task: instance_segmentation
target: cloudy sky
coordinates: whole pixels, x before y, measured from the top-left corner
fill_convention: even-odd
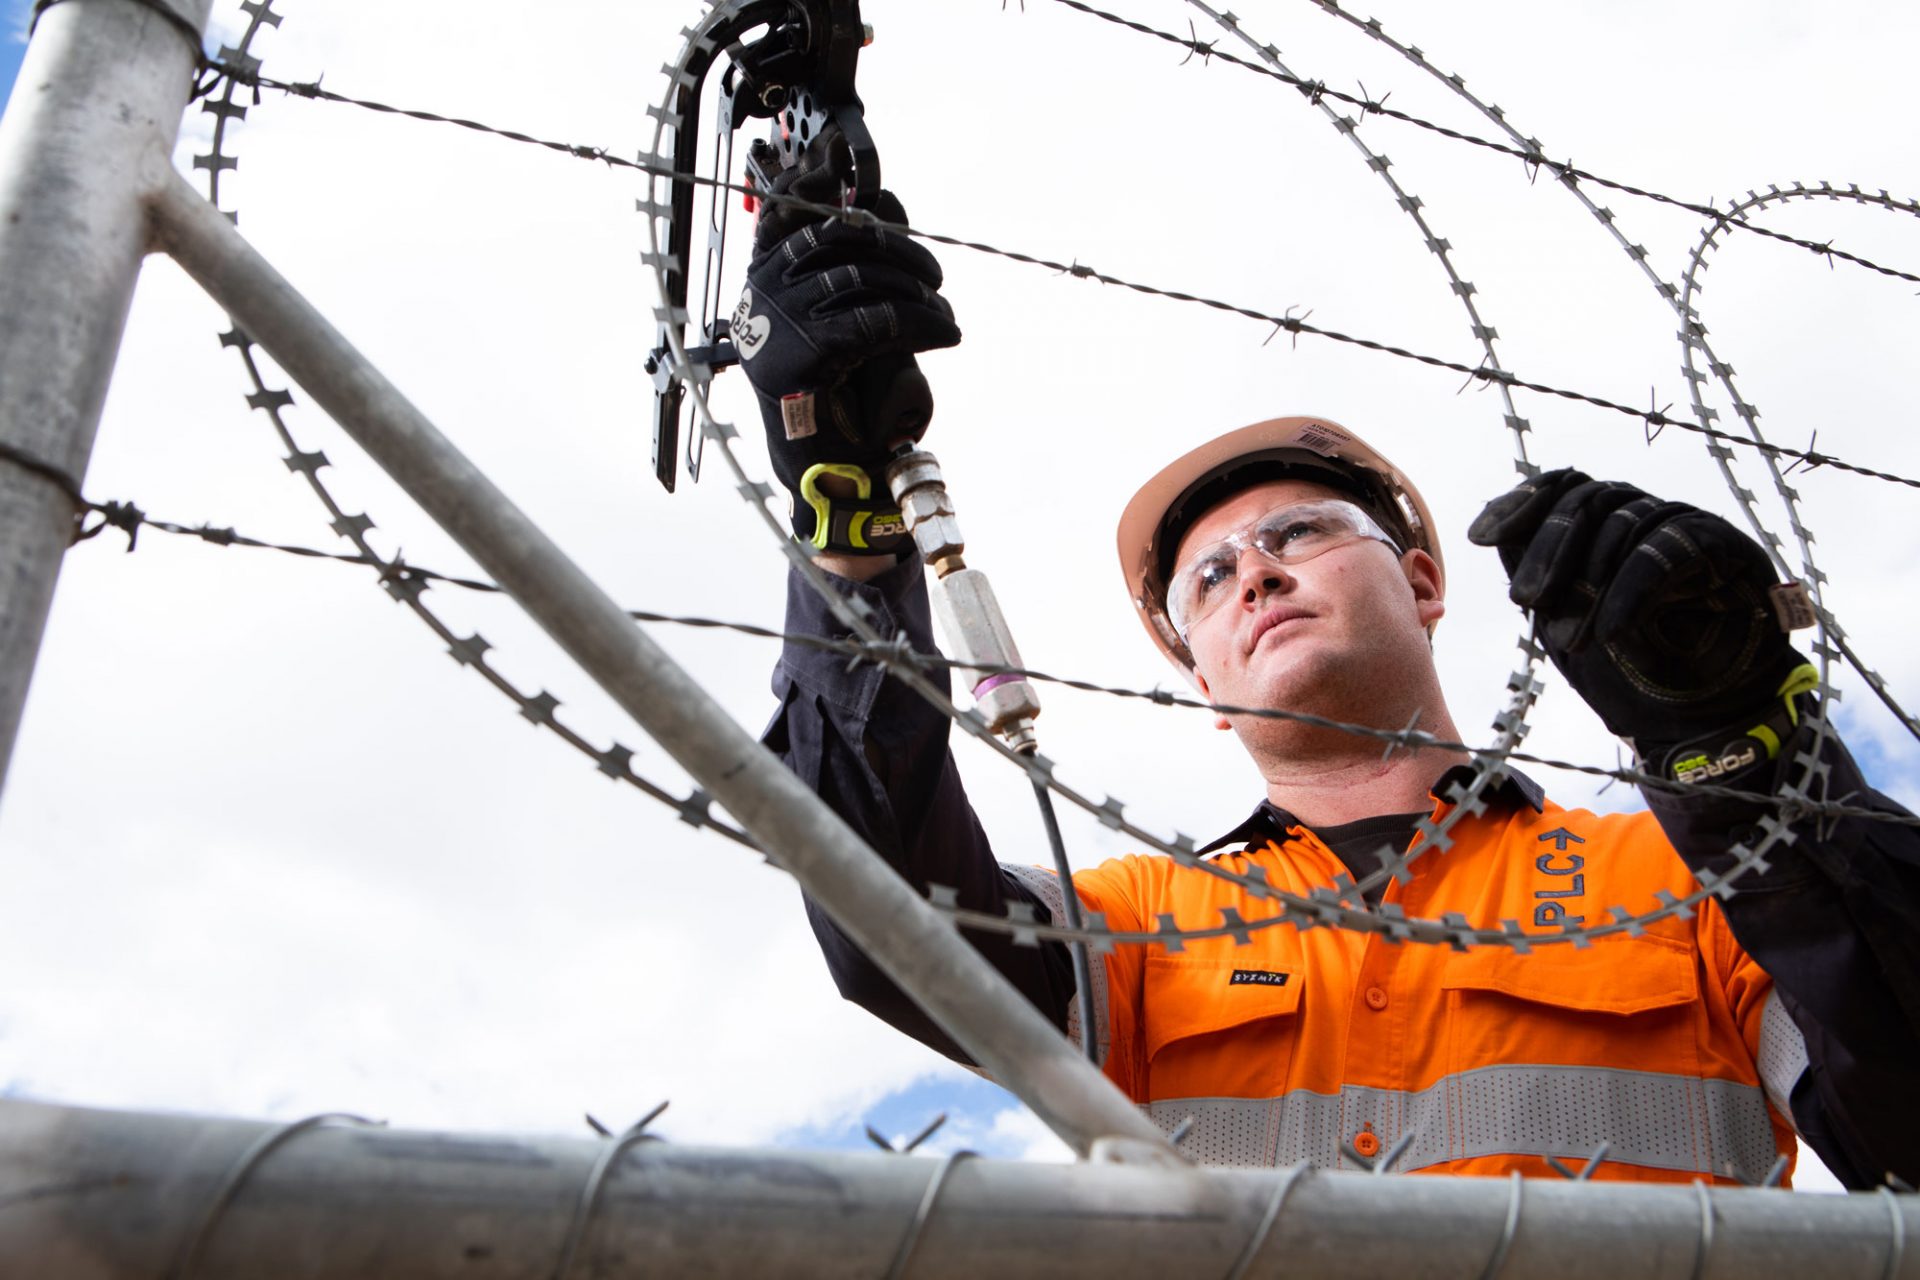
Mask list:
[[[26,1097],[278,1117],[349,1108],[419,1127],[580,1131],[583,1110],[620,1125],[670,1097],[664,1132],[687,1142],[843,1145],[954,1113],[944,1142],[1015,1156],[1058,1149],[1019,1106],[836,1000],[788,879],[604,776],[477,679],[358,569],[146,534],[132,555],[110,534],[68,556],[0,815],[0,1088]],[[640,608],[779,624],[784,569],[766,534],[723,482],[661,492],[648,468],[650,306],[637,175],[461,131],[267,93],[233,135],[222,201],[252,240],[619,599]],[[860,82],[888,180],[923,227],[1277,313],[1471,364],[1481,356],[1436,259],[1374,171],[1296,91],[1039,0],[870,0]],[[1498,397],[1451,374],[1221,314],[959,250],[942,252],[966,343],[925,360],[940,403],[932,435],[971,541],[1035,667],[1141,689],[1176,681],[1138,631],[1113,568],[1110,528],[1131,488],[1162,461],[1223,429],[1283,412],[1321,412],[1360,430],[1419,479],[1447,537],[1451,606],[1438,651],[1455,718],[1471,740],[1485,736],[1521,630],[1495,563],[1460,537],[1475,510],[1515,479]],[[1560,156],[1618,180],[1699,201],[1803,179],[1920,192],[1903,88],[1919,16],[1898,4],[1662,3],[1433,5],[1383,0],[1369,11]],[[276,0],[286,22],[257,44],[269,74],[634,155],[653,137],[645,110],[699,5],[551,2],[528,33],[525,8],[480,0]],[[1447,243],[1512,371],[1621,402],[1687,405],[1673,312],[1569,193],[1509,160],[1377,118],[1360,128]],[[1920,475],[1905,362],[1920,336],[1914,286],[1747,235],[1713,253],[1701,313],[1772,440]],[[213,308],[167,262],[145,273],[86,487],[164,518],[325,547],[326,514],[287,469]],[[1245,757],[1200,715],[1048,689],[1042,744],[1073,780],[1155,828],[1209,835],[1238,822],[1261,792]],[[1915,506],[1906,489],[1825,469],[1795,477],[1838,616],[1893,689],[1920,702],[1920,658],[1905,636]],[[1239,20],[1297,72],[1477,134],[1493,127],[1420,70],[1305,0],[1248,0]],[[1621,478],[1735,514],[1697,436],[1523,392],[1533,459]],[[508,678],[553,693],[587,739],[633,747],[637,772],[684,791],[684,777],[506,602],[443,588],[427,597],[458,634],[483,633]],[[299,392],[287,421],[345,507],[371,515],[380,547],[453,573],[466,561]],[[1910,215],[1817,200],[1762,214],[1767,224],[1916,271],[1920,252]],[[651,629],[750,728],[768,715],[768,641]],[[960,762],[1003,859],[1046,858],[1025,781],[968,743]],[[1914,800],[1915,744],[1848,671],[1838,718],[1884,788]],[[1623,194],[1596,195],[1662,278],[1677,281],[1701,232],[1696,219]],[[1567,690],[1545,695],[1529,746],[1560,758],[1612,765],[1613,743]],[[1181,0],[1112,0],[1130,17],[1168,30],[1218,32]],[[1128,849],[1117,835],[1069,812],[1066,838],[1080,866]],[[1541,770],[1562,803],[1631,807],[1632,793]],[[743,382],[717,384],[720,412],[753,422]],[[205,149],[208,119],[189,115],[179,163]],[[236,36],[239,6],[219,4],[214,43]]]

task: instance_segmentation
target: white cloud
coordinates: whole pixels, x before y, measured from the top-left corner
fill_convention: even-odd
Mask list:
[[[991,1133],[995,1139],[1014,1148],[1010,1158],[1032,1161],[1059,1162],[1069,1161],[1073,1158],[1071,1150],[1029,1110],[1022,1108],[1010,1108],[1001,1111],[994,1117]]]

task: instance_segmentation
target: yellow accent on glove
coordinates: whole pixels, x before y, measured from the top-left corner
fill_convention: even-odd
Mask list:
[[[825,550],[828,545],[831,528],[831,500],[818,489],[816,481],[824,474],[852,480],[856,487],[856,497],[864,501],[872,495],[872,479],[862,467],[849,463],[817,463],[808,468],[800,479],[801,494],[816,514],[816,526],[810,541],[816,549]],[[856,549],[864,549],[868,545],[863,535],[863,528],[872,513],[858,513],[852,521],[848,531],[849,544]]]
[[[1820,674],[1812,663],[1803,663],[1791,671],[1776,692],[1786,703],[1790,720],[1794,725],[1798,724],[1797,711],[1792,700],[1798,695],[1815,691],[1820,685]]]

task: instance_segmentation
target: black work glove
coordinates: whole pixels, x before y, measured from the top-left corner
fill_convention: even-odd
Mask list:
[[[1676,782],[1728,781],[1774,757],[1798,719],[1795,698],[1818,683],[1813,669],[1786,638],[1785,626],[1812,622],[1803,596],[1776,597],[1774,569],[1761,547],[1722,518],[1685,503],[1663,501],[1624,483],[1595,481],[1575,469],[1541,474],[1488,503],[1467,531],[1472,543],[1497,548],[1509,576],[1511,600],[1532,612],[1539,637],[1552,661],[1613,732],[1628,739],[1647,767]]]
[[[883,476],[895,446],[919,440],[931,418],[933,397],[913,353],[956,345],[961,338],[948,303],[937,293],[943,274],[933,254],[911,238],[771,202],[763,206],[745,290],[731,322],[732,337],[761,405],[773,468],[791,496],[794,534],[817,548],[844,554],[893,554],[907,534]],[[825,169],[783,172],[772,190],[820,202],[836,201],[840,184]],[[872,212],[883,221],[906,222],[898,200],[883,190]]]

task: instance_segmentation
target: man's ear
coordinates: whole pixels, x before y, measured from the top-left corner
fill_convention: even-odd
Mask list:
[[[1196,668],[1192,671],[1191,676],[1203,699],[1209,702],[1214,701],[1205,679]],[[1213,727],[1220,730],[1231,730],[1231,724],[1224,715],[1216,715]]]
[[[1446,612],[1441,572],[1437,564],[1427,552],[1416,548],[1402,554],[1401,565],[1412,590],[1421,626],[1430,629]]]

